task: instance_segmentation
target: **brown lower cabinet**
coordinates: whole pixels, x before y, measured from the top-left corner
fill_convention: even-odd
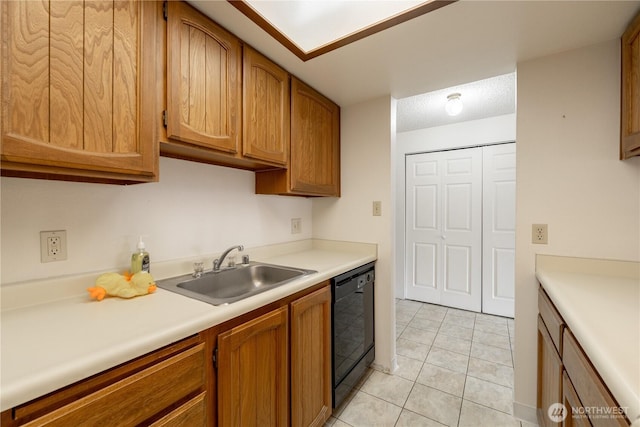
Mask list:
[[[206,366],[205,345],[198,336],[194,336],[62,389],[2,413],[1,423],[3,427],[24,426],[125,426],[146,425],[169,426],[186,425],[181,422],[187,420],[190,426],[206,426],[207,422],[205,406],[206,390],[205,384]]]
[[[566,323],[541,286],[538,301],[539,314],[538,319],[538,360],[537,409],[539,425],[545,427],[555,426],[572,427],[629,427],[630,423],[627,417],[615,413],[611,416],[601,416],[600,411],[618,411],[620,407]]]
[[[331,294],[328,282],[324,282],[322,287],[292,300],[268,312],[249,319],[218,335],[218,364],[217,368],[218,420],[220,426],[292,426],[322,426],[331,415],[331,323]]]
[[[324,281],[304,290],[206,330],[198,334],[1,413],[0,424],[4,427],[33,426],[183,426],[322,426],[331,414],[331,294],[329,281]]]
[[[561,423],[553,421],[547,414],[547,409],[552,405],[562,401],[562,382],[561,382],[563,367],[561,358],[552,340],[541,316],[538,316],[538,390],[537,397],[538,419],[541,427],[561,426]]]
[[[562,376],[563,403],[565,408],[578,408],[583,406],[566,372],[564,372]],[[591,424],[586,417],[578,416],[567,416],[564,422],[564,426],[569,427],[590,427]]]
[[[288,357],[288,307],[284,306],[240,325],[218,336],[218,418],[221,426],[286,426],[288,422],[288,396],[289,392]]]
[[[330,288],[326,286],[291,303],[290,317],[291,329],[291,426],[323,426],[326,420],[330,417],[332,408],[331,381],[331,297]]]

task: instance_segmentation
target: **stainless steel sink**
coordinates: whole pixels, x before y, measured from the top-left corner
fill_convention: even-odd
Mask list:
[[[296,279],[316,272],[317,271],[263,263],[252,262],[245,265],[238,265],[237,267],[216,272],[209,271],[204,273],[198,278],[191,275],[185,275],[163,280],[158,280],[157,285],[162,288],[215,305],[229,304],[248,297],[277,287]]]

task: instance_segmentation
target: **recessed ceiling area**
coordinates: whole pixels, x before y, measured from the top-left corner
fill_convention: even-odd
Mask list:
[[[465,121],[475,120],[502,115],[515,113],[516,105],[516,73],[511,73],[456,86],[455,86],[405,98],[399,99],[397,103],[397,119],[396,128],[397,132],[403,132],[455,123]],[[460,93],[463,108],[460,114],[455,116],[450,116],[444,111],[448,96],[453,93]]]
[[[356,2],[320,1],[272,2],[248,0],[245,1],[300,47],[307,52],[356,32],[383,20],[412,8],[424,2],[420,1],[392,1]],[[316,31],[308,31],[311,27]]]
[[[235,7],[301,59],[306,61],[396,25],[459,0],[409,0],[341,1],[333,0],[329,1],[307,0],[283,1],[255,0],[227,0]]]
[[[305,62],[227,1],[188,0],[198,9],[281,66],[343,107],[382,97],[389,96],[399,99],[515,72],[518,63],[619,38],[640,8],[640,0],[537,1],[506,1],[462,0],[381,31]]]

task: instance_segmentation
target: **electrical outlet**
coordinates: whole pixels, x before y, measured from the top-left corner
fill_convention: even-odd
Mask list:
[[[532,224],[532,243],[537,244],[548,244],[548,231],[547,224]]]
[[[373,201],[373,216],[381,216],[381,201]]]
[[[67,249],[66,230],[59,230],[57,231],[40,231],[41,253],[41,263],[56,261],[67,260]]]
[[[291,234],[297,234],[301,233],[301,218],[292,218],[291,221]]]

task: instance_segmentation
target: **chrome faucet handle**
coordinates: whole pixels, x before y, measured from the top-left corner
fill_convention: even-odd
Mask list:
[[[204,270],[204,267],[203,262],[194,262],[193,266],[194,270],[194,271],[192,275],[195,278],[200,278]]]
[[[242,264],[249,264],[250,260],[249,255],[243,255],[242,258]]]

